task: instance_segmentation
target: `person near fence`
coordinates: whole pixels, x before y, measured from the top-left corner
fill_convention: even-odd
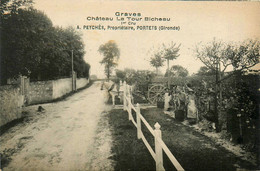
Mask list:
[[[120,96],[122,100],[122,92],[120,95],[120,92],[118,90],[120,89],[118,85],[114,82],[110,80],[111,81],[105,82],[103,82],[101,86],[102,88],[100,89],[104,89],[106,90],[105,93],[105,98],[107,103],[110,97],[112,97],[112,102],[114,106],[115,104],[115,97],[118,96],[119,96],[120,99]]]
[[[169,93],[165,93],[164,100],[164,111],[168,111],[170,107],[170,101],[172,97]]]
[[[195,102],[195,95],[193,90],[192,89],[188,89],[189,94],[188,95],[187,102],[188,100],[187,104],[188,102],[187,107],[187,118],[194,119],[198,120],[198,112]]]

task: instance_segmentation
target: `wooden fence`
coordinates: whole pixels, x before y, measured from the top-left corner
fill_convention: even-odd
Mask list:
[[[162,134],[160,128],[161,127],[158,122],[154,125],[155,129],[152,128],[142,115],[140,111],[140,106],[137,102],[136,108],[132,103],[131,91],[131,87],[124,82],[123,87],[124,92],[124,96],[123,100],[124,108],[128,113],[128,117],[130,121],[134,124],[137,129],[137,138],[142,140],[150,153],[155,161],[156,163],[156,171],[163,171],[165,170],[163,166],[163,150],[174,166],[178,171],[184,171],[184,170],[177,160],[172,154],[162,139]],[[143,134],[141,127],[141,123],[142,121],[149,131],[154,137],[155,145],[155,152],[152,148],[148,142]],[[132,108],[136,113],[136,123],[135,121],[132,114]]]

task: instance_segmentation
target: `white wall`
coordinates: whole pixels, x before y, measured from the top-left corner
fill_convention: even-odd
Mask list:
[[[59,98],[60,97],[70,92],[71,92],[72,88],[72,79],[70,78],[64,78],[66,79],[61,79],[53,81],[53,99]]]
[[[85,86],[89,83],[89,80],[85,78],[79,78],[78,80],[77,78],[76,85],[76,89],[77,89],[81,88]]]
[[[0,86],[0,126],[1,126],[15,119],[18,119],[22,117],[21,110],[21,108],[24,102],[24,96],[20,95],[20,88],[12,86],[6,85],[8,86]]]

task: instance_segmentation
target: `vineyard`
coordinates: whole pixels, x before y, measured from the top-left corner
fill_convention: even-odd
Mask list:
[[[243,144],[246,149],[250,151],[256,150],[257,146],[257,132],[258,108],[258,100],[259,96],[258,87],[258,74],[253,74],[237,73],[230,76],[221,83],[221,89],[216,86],[215,75],[210,75],[204,76],[198,75],[194,75],[186,77],[171,77],[170,82],[170,88],[167,87],[167,77],[157,76],[153,72],[146,71],[132,71],[131,75],[128,73],[124,80],[133,87],[133,95],[136,103],[141,101],[155,105],[160,108],[164,108],[168,112],[174,113],[175,117],[181,115],[183,120],[187,120],[191,123],[196,123],[203,126],[203,129],[210,131],[220,132],[225,134],[225,138],[236,144]],[[193,100],[196,110],[196,114],[190,114],[190,105]],[[167,93],[169,97],[168,104],[165,106],[165,94]]]

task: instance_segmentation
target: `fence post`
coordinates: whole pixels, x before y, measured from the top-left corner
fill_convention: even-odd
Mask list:
[[[115,95],[111,93],[112,99],[112,105],[115,106]]]
[[[156,162],[156,171],[160,171],[164,170],[163,165],[163,157],[162,148],[157,139],[160,138],[161,138],[161,132],[160,127],[161,127],[158,123],[157,121],[155,125],[154,124],[155,130],[154,129],[155,133],[155,146]]]
[[[126,83],[124,80],[123,85],[123,104],[124,108],[123,108],[125,112],[126,108]]]
[[[138,102],[137,104],[136,110],[136,114],[137,128],[137,138],[140,139],[141,139],[142,132],[141,127],[140,111],[140,106]]]
[[[131,100],[132,104],[134,104],[133,89],[133,87],[131,85],[130,88]]]
[[[129,93],[128,96],[127,99],[128,97],[128,103],[127,101],[128,107],[129,112],[128,110],[128,112],[129,120],[133,119],[130,117],[132,117],[132,113],[131,100],[130,101],[131,98]]]
[[[131,87],[127,84],[126,88],[127,86],[127,95],[131,94],[130,93],[130,88],[128,87]]]

